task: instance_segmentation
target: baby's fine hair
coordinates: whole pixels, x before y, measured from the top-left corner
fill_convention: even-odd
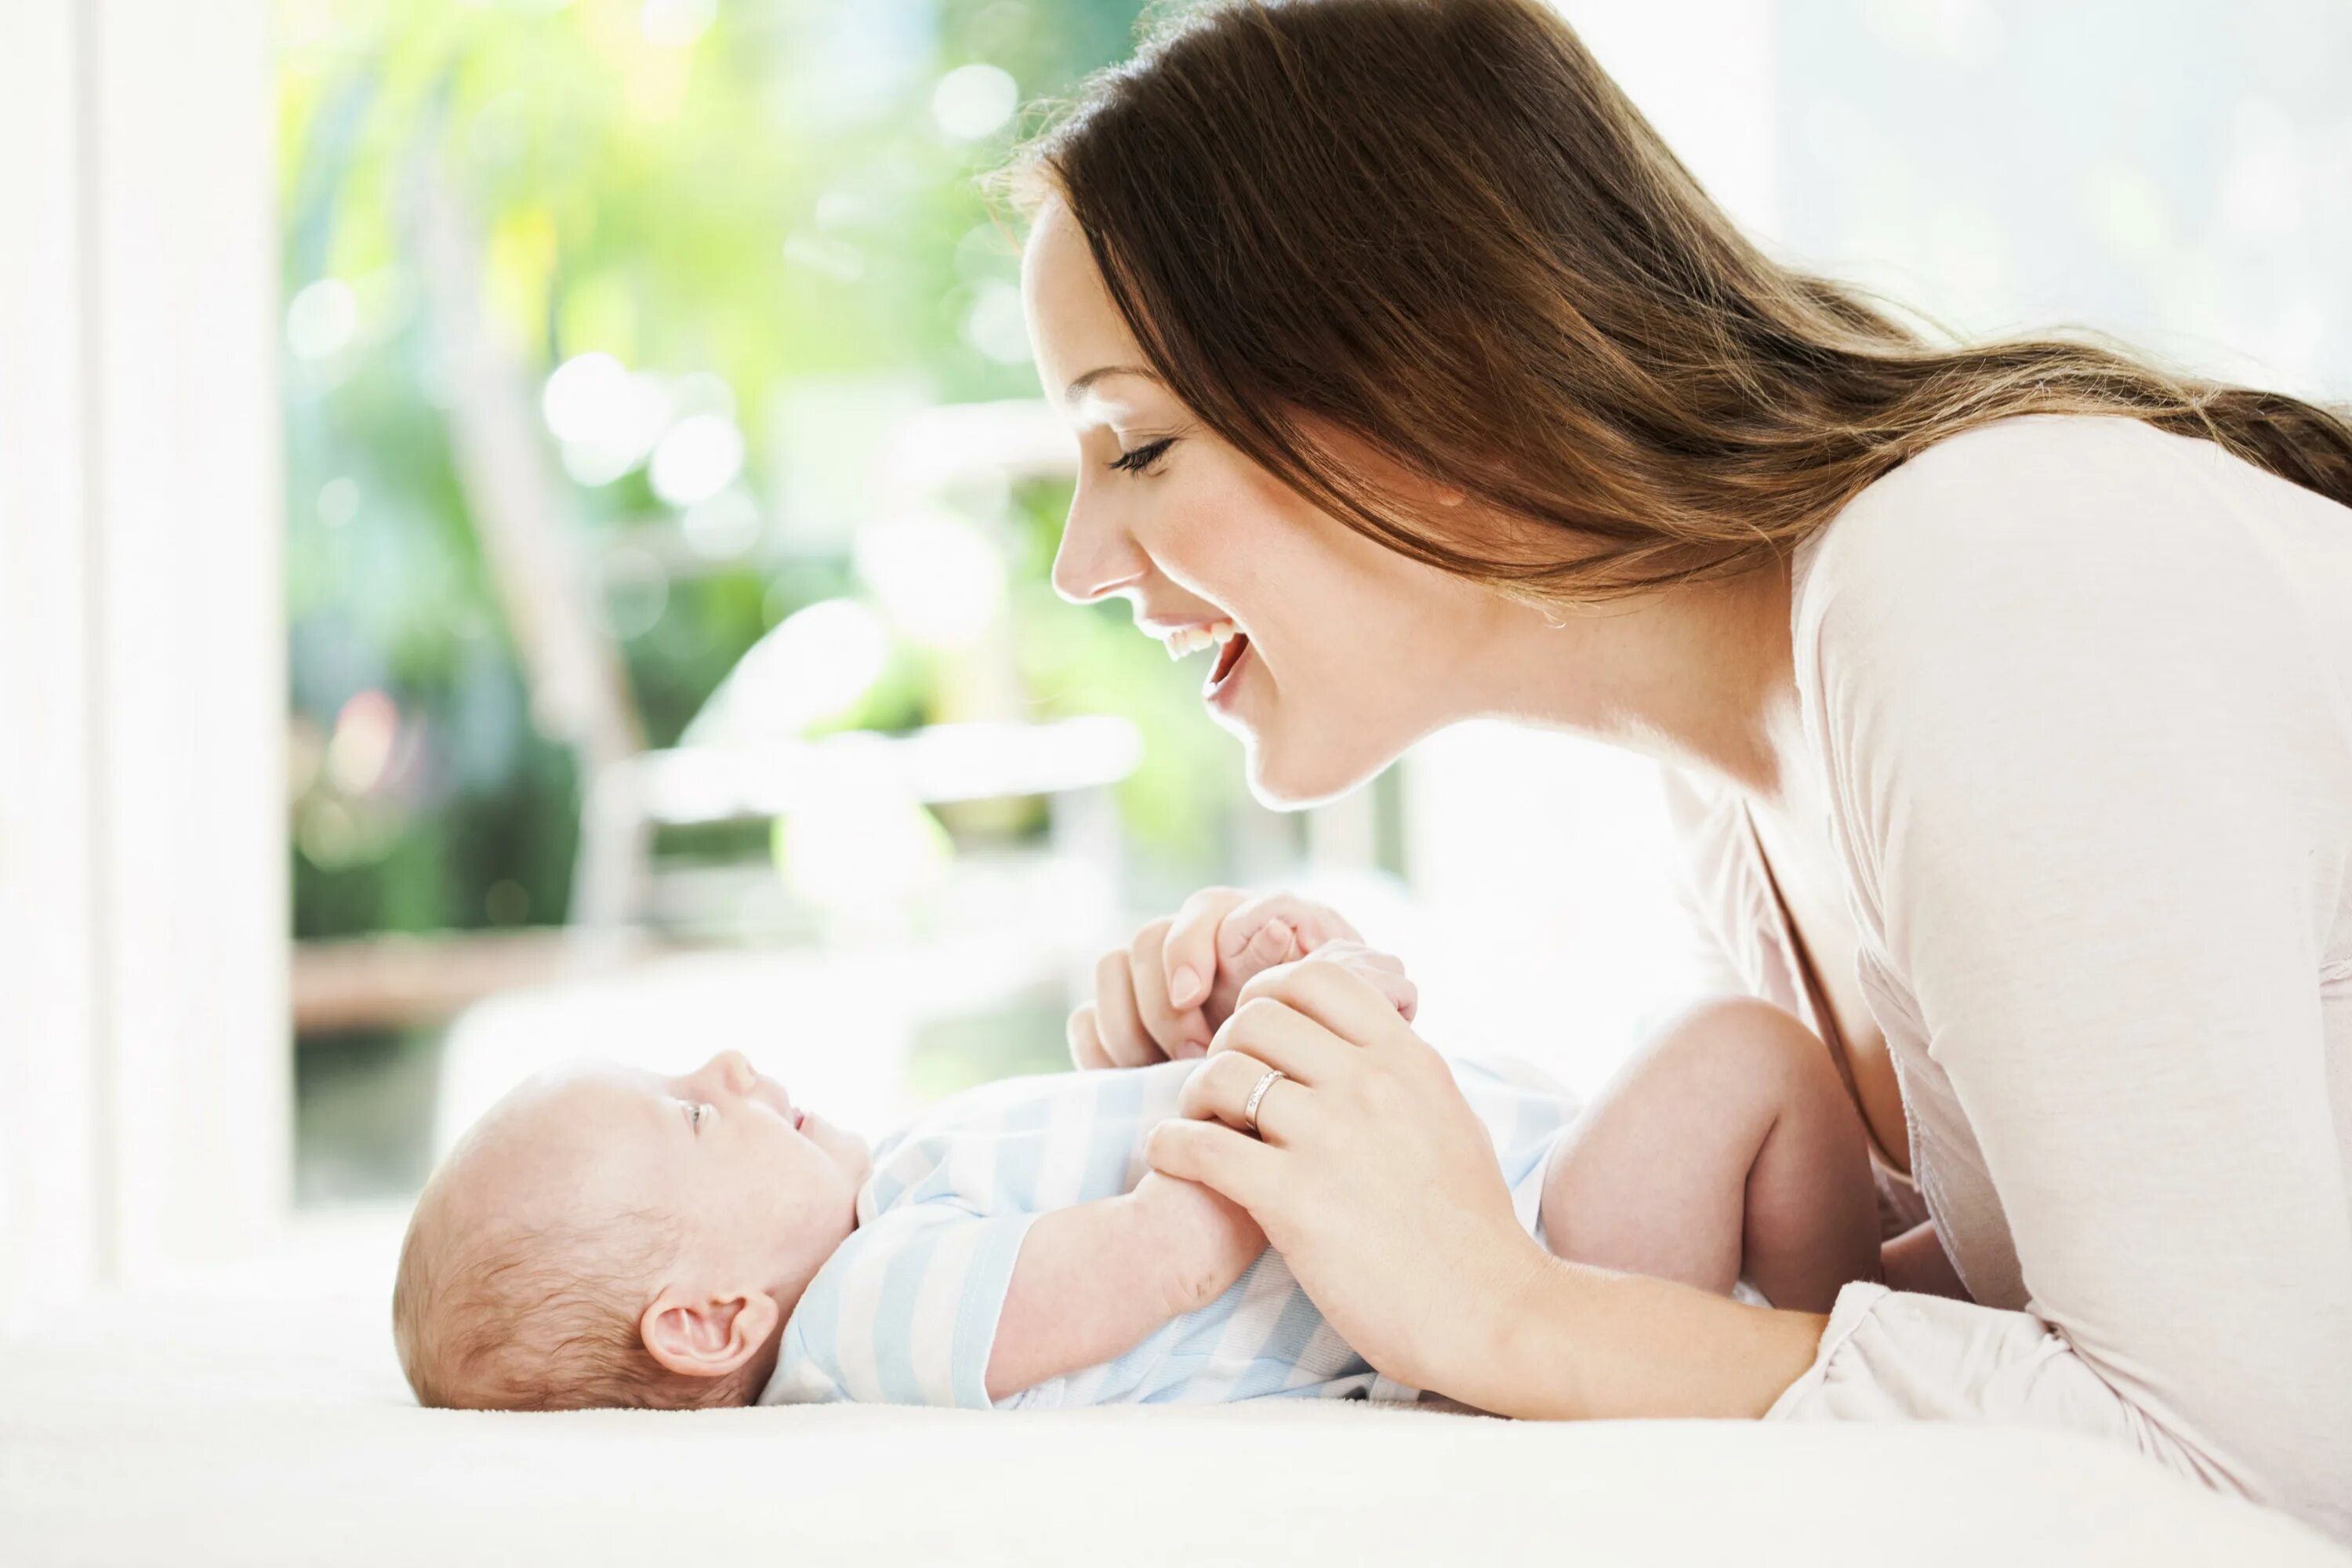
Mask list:
[[[401,1251],[393,1300],[394,1334],[402,1369],[421,1405],[430,1407],[512,1410],[559,1410],[600,1407],[689,1408],[746,1403],[740,1378],[690,1378],[672,1373],[646,1350],[639,1319],[677,1254],[663,1215],[636,1212],[531,1226],[495,1218],[452,1236],[447,1213],[428,1195],[413,1216]]]

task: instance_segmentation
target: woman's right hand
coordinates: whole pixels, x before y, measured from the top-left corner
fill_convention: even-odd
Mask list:
[[[1255,974],[1300,958],[1334,940],[1361,943],[1355,928],[1328,907],[1291,895],[1217,887],[1202,889],[1187,900],[1176,914],[1146,923],[1128,946],[1105,953],[1096,966],[1096,1000],[1073,1011],[1066,1026],[1072,1057],[1080,1068],[1139,1066],[1165,1059],[1198,1058],[1233,1010],[1241,989]],[[1361,969],[1387,992],[1409,1022],[1416,1005],[1414,988],[1395,960],[1367,951]]]

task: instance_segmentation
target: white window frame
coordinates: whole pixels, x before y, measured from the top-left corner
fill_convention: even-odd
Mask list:
[[[0,1327],[23,1321],[104,1283],[137,1284],[251,1251],[278,1230],[288,1208],[292,1073],[288,1023],[280,415],[277,383],[278,242],[274,212],[276,90],[264,0],[12,0],[0,58]]]

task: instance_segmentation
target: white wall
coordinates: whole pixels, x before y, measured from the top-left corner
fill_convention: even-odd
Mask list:
[[[274,92],[262,1],[12,0],[0,66],[0,1323],[21,1319],[104,1279],[134,1280],[241,1252],[273,1230],[285,1207],[290,1088],[286,994],[282,608],[276,374],[277,243],[272,212]]]

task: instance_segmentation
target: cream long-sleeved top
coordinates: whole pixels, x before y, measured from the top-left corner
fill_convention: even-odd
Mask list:
[[[2278,1506],[2352,1541],[2352,510],[2197,440],[2125,418],[2028,415],[1943,440],[1864,490],[1792,560],[1792,624],[1803,725],[1859,939],[1858,978],[1903,1088],[1912,1183],[1879,1172],[1890,1224],[1925,1208],[1973,1302],[1850,1285],[1838,1297],[1813,1364],[1770,1408],[1770,1418],[1942,1418],[2057,1426],[2123,1440],[2179,1471]],[[1743,814],[1685,782],[1676,804],[1718,973],[1813,1016]]]

